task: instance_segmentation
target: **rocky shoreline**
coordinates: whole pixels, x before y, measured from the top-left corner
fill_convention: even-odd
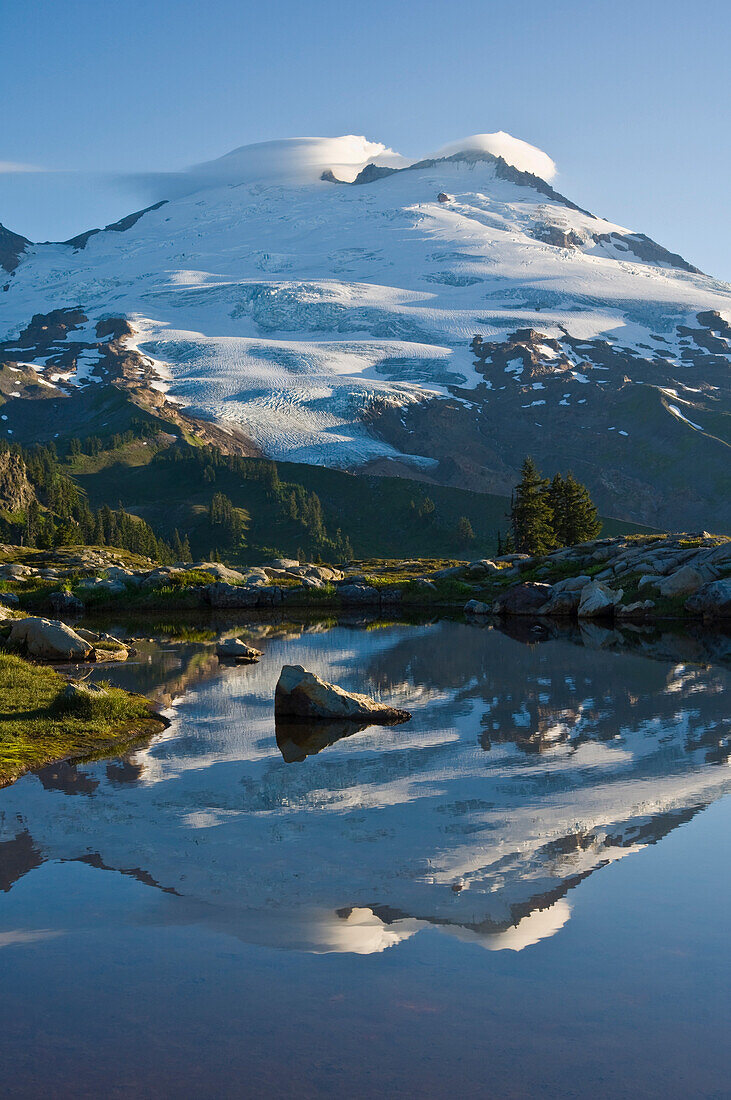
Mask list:
[[[370,560],[336,566],[279,559],[240,571],[214,561],[161,566],[103,549],[75,549],[34,559],[30,553],[2,563],[1,554],[18,548],[0,547],[0,618],[45,614],[72,619],[98,609],[117,608],[160,610],[259,610],[295,608],[364,609],[392,612],[399,608],[463,608],[468,616],[520,616],[637,621],[664,619],[724,620],[731,618],[731,538],[703,533],[651,536],[630,536],[600,539],[535,557],[515,554],[469,562],[446,562],[439,560]]]

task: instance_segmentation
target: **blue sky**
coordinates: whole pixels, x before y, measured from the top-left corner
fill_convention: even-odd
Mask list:
[[[731,280],[729,215],[731,72],[728,62],[731,7],[725,0],[509,0],[359,0],[56,0],[0,0],[3,63],[0,69],[0,163],[41,167],[43,172],[0,171],[0,222],[36,240],[61,238],[124,215],[148,199],[134,187],[133,173],[173,169],[223,154],[238,145],[277,137],[360,133],[416,157],[472,133],[505,130],[547,151],[558,164],[557,189],[603,216],[649,234],[710,273]]]

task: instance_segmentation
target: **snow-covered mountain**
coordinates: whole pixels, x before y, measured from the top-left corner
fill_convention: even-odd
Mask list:
[[[58,388],[56,399],[71,389],[116,380],[104,346],[120,334],[108,320],[125,317],[135,330],[124,338],[127,350],[138,349],[138,385],[153,385],[197,414],[234,426],[273,458],[422,477],[473,488],[507,493],[527,452],[548,470],[571,468],[588,482],[605,513],[665,526],[729,527],[729,365],[731,361],[731,287],[707,276],[648,238],[588,213],[553,189],[554,164],[546,154],[504,133],[468,138],[415,163],[366,138],[296,139],[244,147],[213,162],[151,180],[155,205],[108,227],[60,244],[35,245],[5,230],[0,238],[0,261],[8,272],[0,302],[0,363]],[[6,375],[3,434],[28,435],[28,390]],[[75,309],[70,326],[27,329],[33,315]]]

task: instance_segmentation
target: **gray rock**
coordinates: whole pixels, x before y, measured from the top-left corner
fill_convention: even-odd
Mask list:
[[[107,691],[98,685],[81,681],[71,681],[65,685],[61,695],[61,703],[64,708],[72,710],[90,700],[102,698],[108,695]]]
[[[731,618],[731,579],[723,579],[707,583],[685,601],[685,609],[693,615],[702,615],[709,618]]]
[[[658,587],[661,595],[667,597],[686,595],[691,595],[699,590],[707,580],[699,570],[690,565],[686,565],[662,580]]]
[[[244,643],[240,638],[233,638],[222,641],[217,644],[216,653],[220,660],[231,661],[238,663],[249,663],[258,662],[262,652]]]
[[[491,614],[491,605],[475,599],[471,599],[465,604],[464,609],[465,614],[470,615],[482,616]]]
[[[616,605],[614,612],[616,617],[624,619],[638,618],[642,618],[646,617],[646,613],[652,610],[655,606],[654,601],[648,599],[643,601],[638,601],[625,605],[620,603]]]
[[[98,593],[104,595],[122,595],[126,590],[126,586],[121,580],[100,578],[87,578],[78,583],[78,589],[84,593]]]
[[[434,572],[432,575],[434,579],[459,579],[464,576],[467,567],[463,565],[459,565],[457,566],[447,567]]]
[[[78,598],[70,593],[60,591],[49,593],[48,602],[51,610],[55,615],[64,616],[82,615],[85,609],[82,601]]]
[[[337,594],[343,603],[352,604],[378,604],[380,601],[380,596],[378,591],[375,587],[364,584],[346,584],[338,586]]]
[[[203,588],[204,597],[213,608],[248,608],[260,606],[271,606],[280,602],[282,598],[281,589],[275,586],[231,585],[221,582],[215,582]]]
[[[19,605],[19,598],[15,593],[5,592],[0,592],[0,604],[10,608],[17,608]]]
[[[582,589],[577,613],[580,618],[594,618],[612,615],[615,605],[621,601],[623,590],[615,591],[596,581]]]
[[[209,573],[213,575],[216,579],[227,583],[234,584],[244,583],[244,575],[240,572],[234,569],[228,567],[219,562],[200,562],[193,565],[188,565],[183,568],[188,569],[192,569]]]
[[[499,597],[493,606],[493,611],[498,614],[505,615],[532,615],[538,613],[551,597],[552,589],[550,585],[536,582],[527,582],[514,586]]]
[[[9,638],[9,646],[28,656],[42,660],[57,661],[83,661],[91,654],[92,646],[64,623],[39,617],[30,617],[14,621]]]
[[[638,584],[639,589],[649,586],[654,586],[659,588],[659,586],[662,580],[662,577],[655,574],[645,574],[640,577]]]
[[[362,694],[348,692],[336,685],[330,684],[298,665],[284,665],[275,690],[275,716],[302,719],[366,719],[380,723],[399,723],[411,718],[410,712],[383,705]]]
[[[550,599],[543,607],[540,612],[541,615],[560,617],[573,615],[578,609],[580,601],[580,591],[573,591],[565,590],[561,592],[555,592]]]
[[[582,588],[591,583],[591,577],[585,574],[581,574],[574,577],[570,577],[560,581],[553,585],[553,590],[554,594],[559,594],[563,592],[579,592]]]

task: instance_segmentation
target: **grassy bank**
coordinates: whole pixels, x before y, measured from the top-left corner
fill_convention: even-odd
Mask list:
[[[7,785],[28,770],[63,759],[94,758],[118,754],[137,740],[148,737],[164,728],[164,720],[152,713],[146,699],[109,686],[103,693],[70,700],[64,698],[65,680],[54,670],[33,665],[15,656],[0,653],[0,786]]]

